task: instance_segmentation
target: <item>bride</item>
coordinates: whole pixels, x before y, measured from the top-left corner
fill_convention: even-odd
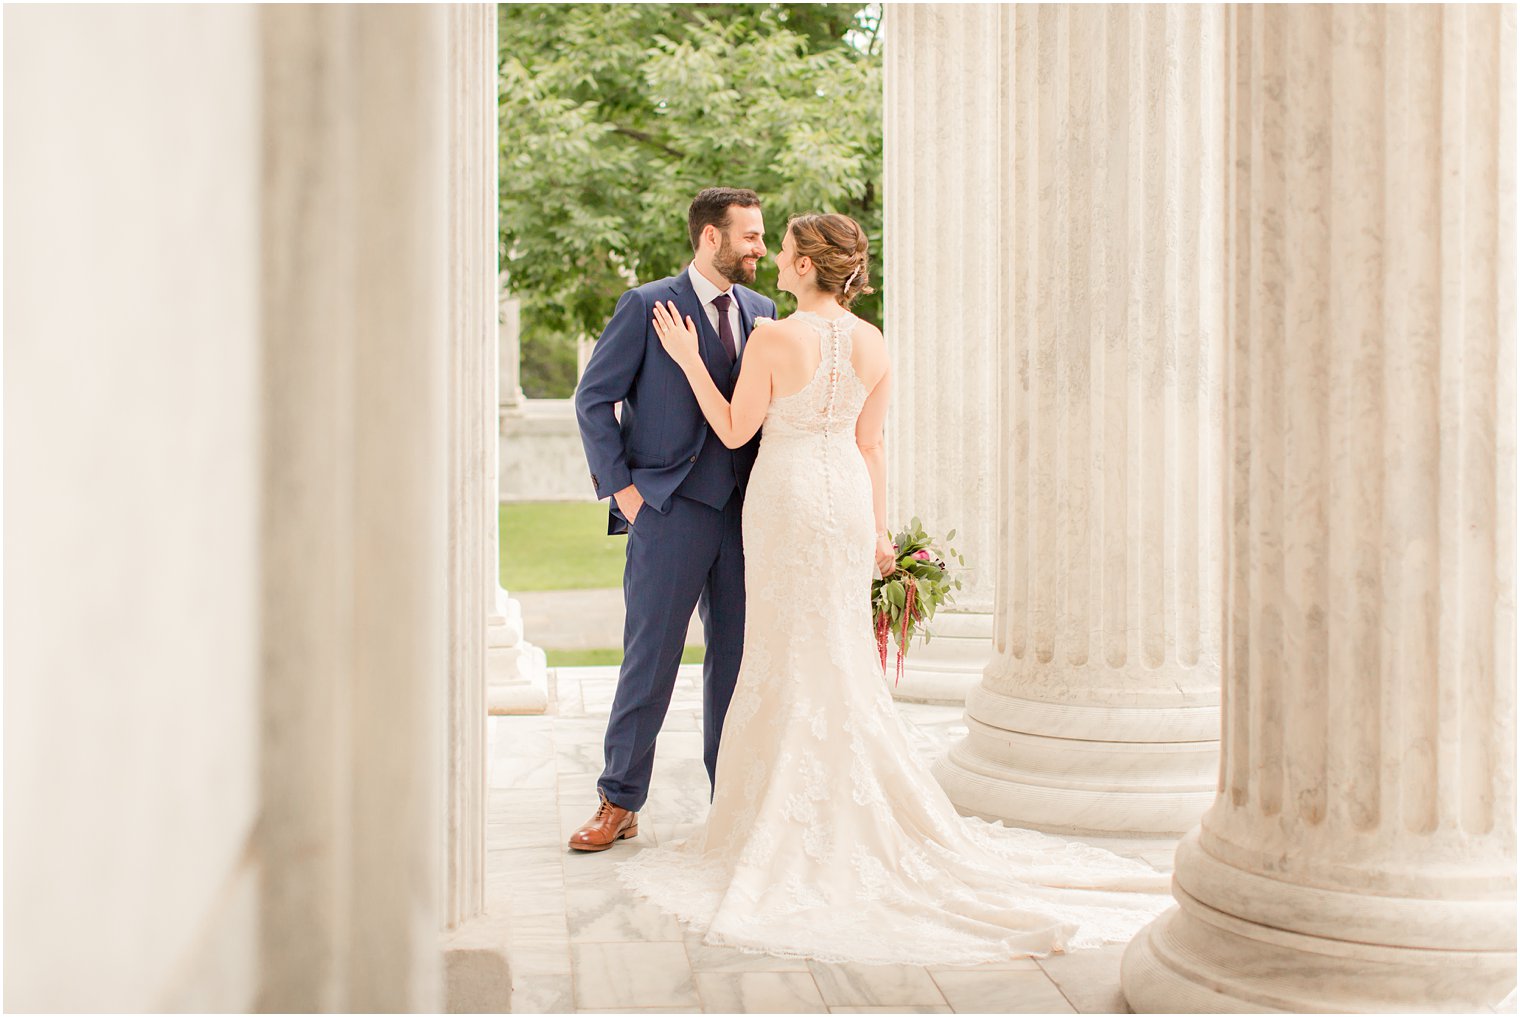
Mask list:
[[[698,354],[698,332],[670,305],[654,309],[654,327],[666,351],[680,364],[713,431],[732,449],[764,429],[743,512],[747,609],[742,665],[720,743],[714,797],[704,826],[683,841],[643,851],[617,868],[623,883],[702,933],[707,944],[831,961],[904,964],[972,964],[1126,940],[1169,905],[1167,876],[1096,847],[959,815],[915,753],[883,679],[869,616],[868,585],[895,557],[885,522],[885,464],[882,436],[890,395],[890,362],[882,333],[847,310],[868,286],[868,241],[857,223],[844,215],[802,215],[790,221],[777,260],[780,288],[796,296],[798,311],[784,320],[758,326],[750,337],[731,406],[717,389]]]

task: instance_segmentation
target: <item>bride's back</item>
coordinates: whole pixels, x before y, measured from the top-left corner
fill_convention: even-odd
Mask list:
[[[887,369],[885,347],[878,329],[848,313],[830,318],[800,311],[779,324],[753,334],[769,373],[772,393],[744,508],[744,537],[747,556],[753,539],[757,563],[793,549],[826,545],[847,550],[850,562],[860,567],[843,570],[857,579],[870,571],[873,531],[873,484],[861,441],[862,430],[879,432]],[[864,412],[869,403],[876,407],[876,412]]]
[[[868,394],[887,372],[887,358],[883,336],[877,328],[847,312],[841,317],[827,319],[820,315],[799,311],[772,326],[784,352],[775,359],[772,371],[772,401],[789,398],[799,393],[811,383],[818,372],[828,330],[837,322],[847,327],[844,339],[853,371]]]

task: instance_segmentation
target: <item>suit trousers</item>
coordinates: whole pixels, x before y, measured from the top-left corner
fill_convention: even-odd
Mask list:
[[[703,679],[704,763],[713,784],[723,719],[734,691],[742,656],[745,606],[741,495],[736,490],[721,510],[676,494],[663,515],[645,505],[629,529],[624,578],[625,607],[624,655],[604,743],[605,768],[597,786],[611,803],[638,812],[647,800],[658,734],[668,709],[693,609],[699,609],[706,633]]]

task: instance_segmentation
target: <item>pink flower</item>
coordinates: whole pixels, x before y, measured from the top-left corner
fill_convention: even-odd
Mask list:
[[[913,553],[914,558],[921,561],[929,561],[931,557],[929,553],[926,549],[921,549]]]

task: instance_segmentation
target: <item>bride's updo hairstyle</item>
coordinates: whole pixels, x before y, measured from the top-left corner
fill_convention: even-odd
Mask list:
[[[787,230],[793,236],[795,256],[810,258],[814,268],[816,284],[820,291],[835,295],[843,306],[849,307],[858,296],[876,292],[869,285],[869,242],[865,233],[854,219],[841,214],[808,213],[793,217],[788,223]]]

